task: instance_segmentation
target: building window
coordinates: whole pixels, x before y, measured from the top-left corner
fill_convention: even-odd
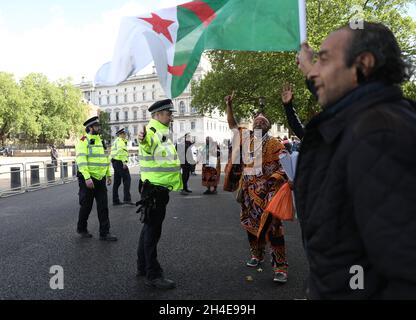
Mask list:
[[[184,130],[184,123],[182,122],[180,122],[180,132],[183,132]]]
[[[195,107],[191,107],[191,111],[192,113],[196,113],[197,112]]]
[[[191,123],[191,130],[195,130],[196,126],[195,122],[193,120]]]
[[[107,105],[111,104],[110,103],[110,98],[108,95],[106,101],[107,99]]]
[[[116,89],[115,92],[118,93],[118,89]]]
[[[107,90],[107,94],[111,93],[109,92],[111,91]]]
[[[137,94],[135,93],[134,92],[133,97],[134,102],[138,101],[137,100]]]
[[[124,111],[124,116],[125,120],[128,120],[128,111]]]
[[[133,132],[135,136],[138,134],[138,127],[137,126],[133,126]]]
[[[127,92],[127,88],[124,88],[124,91]]]
[[[102,104],[102,100],[100,96],[98,99],[98,104],[101,105]]]
[[[144,91],[142,94],[143,101],[147,100],[146,99],[146,94]]]
[[[119,118],[119,113],[118,110],[115,114],[115,120],[117,121],[121,120]],[[118,130],[117,129],[117,131],[118,131]]]
[[[127,94],[125,94],[124,97],[124,102],[127,103],[128,101],[127,102],[128,98],[127,100]]]
[[[133,119],[136,120],[137,120],[137,110],[133,111]]]
[[[143,120],[146,120],[147,116],[147,111],[146,110],[142,110],[142,116]]]
[[[155,92],[152,92],[152,100],[155,100]]]
[[[184,114],[185,112],[185,103],[182,101],[180,101],[179,108],[179,112],[180,114]]]
[[[99,91],[99,95],[101,95],[101,91]]]
[[[118,96],[116,96],[115,99],[115,103],[118,104]]]
[[[143,86],[143,90],[145,90],[145,86]]]

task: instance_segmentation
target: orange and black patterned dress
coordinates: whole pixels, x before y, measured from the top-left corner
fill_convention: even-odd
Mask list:
[[[208,147],[206,147],[206,164],[203,164],[202,169],[202,185],[206,187],[217,187],[218,184],[220,180],[221,170],[220,157],[220,153],[219,149],[215,143],[214,147],[210,151]],[[216,164],[210,164],[209,160],[210,156],[210,154],[216,158],[215,163]]]
[[[285,149],[284,145],[280,143],[278,139],[270,136],[263,137],[261,152],[262,156],[261,171],[256,174],[247,175],[243,173],[242,183],[243,197],[240,219],[241,224],[248,234],[251,255],[261,261],[264,257],[266,242],[270,242],[273,267],[276,271],[280,271],[287,272],[287,267],[282,222],[264,210],[268,203],[279,189],[287,180],[285,173],[282,171],[279,159],[280,152]],[[252,151],[254,147],[254,139],[251,135],[250,147]],[[254,165],[244,165],[245,172]]]

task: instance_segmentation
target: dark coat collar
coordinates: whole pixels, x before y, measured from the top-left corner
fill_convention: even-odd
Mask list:
[[[388,86],[378,82],[363,85],[357,88],[348,94],[337,103],[327,108],[312,119],[305,128],[310,128],[317,127],[325,142],[329,144],[333,142],[337,137],[345,128],[348,123],[348,120],[357,113],[362,111],[376,104],[383,102],[398,100],[403,98],[401,89],[396,86]]]

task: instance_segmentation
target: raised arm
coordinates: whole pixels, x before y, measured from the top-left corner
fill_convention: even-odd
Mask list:
[[[304,129],[303,125],[299,119],[294,109],[293,102],[293,91],[290,85],[286,85],[283,87],[282,94],[282,101],[288,122],[289,126],[298,138],[302,139],[304,135]]]
[[[230,129],[237,129],[238,127],[238,125],[235,119],[233,111],[232,104],[234,96],[234,92],[233,90],[232,94],[225,97],[225,102],[227,107],[226,110],[227,114],[227,118],[228,124]]]
[[[147,132],[146,126],[144,126],[142,131],[140,131],[138,135],[139,149],[147,153],[148,154],[152,154],[152,153],[154,146],[154,138],[153,140],[154,133],[153,131]]]

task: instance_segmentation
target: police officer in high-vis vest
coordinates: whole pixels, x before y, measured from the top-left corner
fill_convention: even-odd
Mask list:
[[[180,170],[180,161],[174,145],[169,136],[169,125],[173,119],[172,112],[174,112],[172,101],[169,98],[155,103],[149,108],[152,118],[146,127],[144,131],[140,133],[138,137],[139,142],[139,150],[140,172],[141,177],[139,189],[141,193],[141,210],[142,216],[141,220],[144,224],[141,232],[138,249],[138,276],[145,276],[145,284],[154,287],[161,289],[171,289],[175,287],[175,283],[171,280],[165,278],[161,267],[157,259],[157,245],[161,235],[162,225],[166,212],[166,207],[169,201],[169,191],[178,191],[182,189],[182,180]]]
[[[87,134],[82,137],[78,142],[76,146],[76,162],[78,169],[79,193],[79,201],[80,205],[79,218],[77,228],[77,232],[84,238],[90,238],[92,237],[87,228],[87,221],[93,206],[94,197],[97,205],[98,216],[100,227],[100,240],[109,241],[115,241],[118,239],[109,233],[110,227],[108,205],[107,191],[106,184],[111,185],[111,178],[109,160],[108,156],[105,152],[102,140],[99,135],[100,131],[100,125],[97,117],[92,117],[84,123]]]
[[[127,147],[126,130],[123,128],[116,132],[117,137],[112,145],[111,152],[111,160],[114,171],[113,198],[113,205],[121,205],[119,197],[118,190],[122,180],[123,180],[124,202],[126,204],[132,204],[130,191],[131,179],[130,173],[127,165],[129,155]]]

